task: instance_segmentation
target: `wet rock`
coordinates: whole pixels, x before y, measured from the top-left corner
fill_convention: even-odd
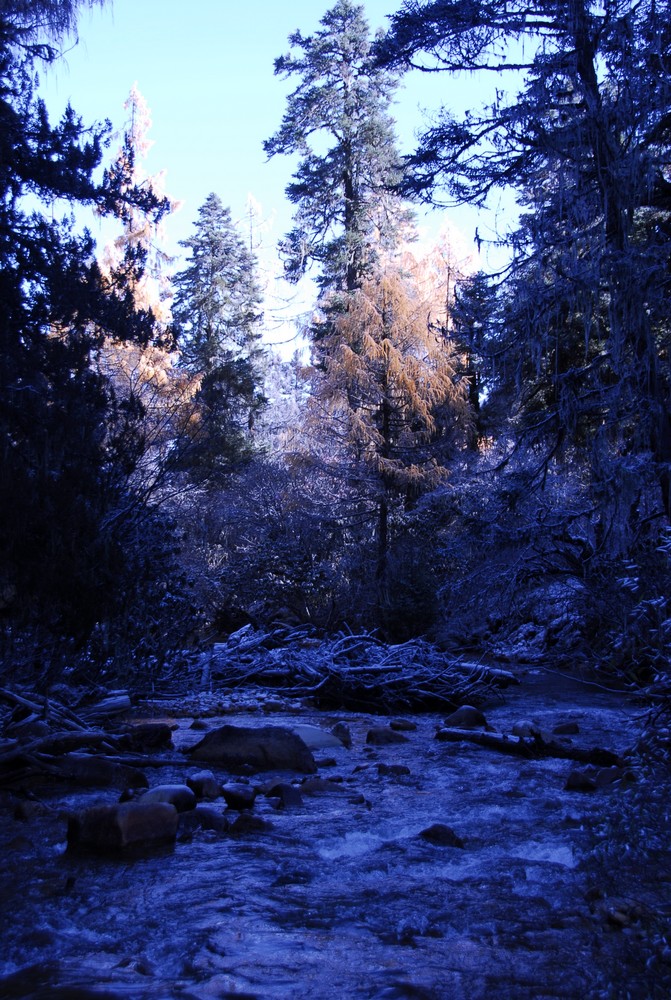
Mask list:
[[[411,732],[417,730],[417,724],[408,719],[395,719],[390,722],[390,727],[394,730],[401,732]]]
[[[341,786],[338,782],[332,779],[325,779],[316,777],[314,778],[308,778],[303,781],[300,787],[302,792],[310,795],[317,794],[321,792],[331,792],[336,790],[340,790]]]
[[[231,809],[239,811],[247,810],[252,808],[256,799],[257,791],[253,786],[244,784],[225,784],[222,789],[222,793],[228,807]]]
[[[143,793],[138,801],[144,803],[166,803],[172,805],[179,812],[184,812],[195,808],[197,802],[195,792],[186,784],[166,784],[156,786]]]
[[[304,773],[316,773],[316,764],[311,752],[302,739],[290,730],[283,727],[268,726],[253,728],[226,725],[208,733],[202,740],[188,751],[193,759],[214,762],[235,771],[248,768],[258,771],[273,770],[292,770]]]
[[[408,742],[408,738],[400,732],[394,730],[388,727],[373,727],[367,732],[366,743],[370,745],[380,746],[404,743]]]
[[[165,722],[145,722],[126,726],[123,731],[123,740],[124,746],[133,751],[138,752],[149,750],[168,749],[173,747],[171,726]]]
[[[234,836],[240,836],[267,831],[272,829],[272,824],[262,818],[243,811],[229,827],[229,833]]]
[[[624,768],[617,766],[610,766],[612,767],[602,768],[597,771],[594,777],[597,787],[601,788],[606,787],[621,779],[624,774]]]
[[[135,801],[125,803],[90,807],[70,817],[68,825],[68,846],[75,848],[80,847],[104,852],[141,847],[149,847],[174,842],[180,820],[174,805],[164,802],[147,802]]]
[[[305,744],[310,750],[319,749],[340,748],[344,745],[338,736],[311,725],[301,725],[292,727],[292,732],[296,734]]]
[[[511,731],[514,736],[525,738],[541,737],[541,730],[538,725],[528,720],[521,720],[514,724]]]
[[[444,724],[447,728],[468,729],[475,729],[488,728],[488,723],[483,713],[478,709],[472,706],[466,705],[462,705],[445,720]]]
[[[265,793],[268,798],[274,801],[276,808],[298,807],[303,805],[303,799],[300,790],[294,786],[286,782],[278,782],[271,785]]]
[[[331,731],[332,734],[339,739],[343,746],[350,750],[352,743],[352,739],[350,727],[346,723],[341,721],[334,725]]]
[[[191,813],[184,815],[193,816],[201,829],[224,833],[229,829],[230,825],[228,820],[222,812],[210,806],[204,806],[199,804]]]
[[[568,791],[591,792],[597,791],[597,784],[591,773],[587,771],[574,770],[570,772],[564,787]]]
[[[464,848],[464,842],[447,824],[435,823],[420,832],[419,836],[425,840],[438,846],[443,846],[459,848]]]
[[[223,789],[221,783],[216,779],[211,771],[207,770],[202,770],[189,775],[185,781],[188,786],[199,799],[215,799],[220,797],[223,793]]]
[[[383,776],[395,776],[393,777],[407,776],[411,774],[410,768],[405,765],[395,764],[390,765],[383,763],[377,763],[377,769],[378,775]]]
[[[568,722],[561,723],[555,726],[552,731],[553,735],[566,736],[578,735],[580,732],[580,728],[578,723],[574,721],[566,721]]]

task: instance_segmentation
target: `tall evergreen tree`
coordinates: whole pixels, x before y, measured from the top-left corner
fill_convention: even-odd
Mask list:
[[[397,82],[397,74],[376,64],[371,55],[371,41],[362,6],[347,0],[338,0],[320,21],[321,27],[312,37],[296,32],[288,39],[294,51],[275,60],[275,73],[283,78],[299,77],[299,84],[289,96],[280,130],[263,144],[268,155],[299,154],[299,164],[286,194],[295,206],[294,227],[280,245],[288,278],[297,281],[313,262],[320,266],[322,287],[355,290],[370,273],[381,246],[390,245],[406,217],[399,200],[390,192],[401,176],[389,108]]]
[[[181,244],[191,252],[188,264],[174,279],[175,291],[173,313],[177,342],[182,354],[182,366],[200,380],[200,387],[195,397],[198,412],[192,426],[192,439],[183,460],[193,471],[209,477],[228,470],[251,453],[253,422],[265,402],[262,390],[260,314],[261,292],[255,276],[256,260],[235,228],[229,208],[224,207],[218,195],[211,193],[199,210],[194,234]]]

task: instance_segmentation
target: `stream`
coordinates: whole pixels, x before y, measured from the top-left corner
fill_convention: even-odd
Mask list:
[[[609,926],[594,899],[601,894],[583,860],[593,844],[593,831],[619,791],[613,785],[589,794],[564,790],[573,764],[565,759],[526,760],[464,743],[440,743],[434,737],[444,715],[408,716],[407,742],[386,746],[367,746],[366,732],[391,720],[363,713],[321,712],[307,704],[283,700],[278,691],[203,696],[203,714],[208,729],[220,725],[315,725],[328,732],[337,721],[349,725],[353,747],[314,751],[322,782],[306,784],[301,805],[280,809],[260,794],[253,811],[271,826],[239,836],[199,830],[179,837],[174,847],[133,859],[84,856],[66,850],[67,813],[95,802],[118,802],[119,791],[37,788],[22,821],[15,818],[3,799],[0,940],[0,998],[214,998],[427,998],[443,1000],[509,1000],[627,996],[618,984],[618,956],[625,931]],[[534,668],[524,671],[523,682],[483,708],[491,726],[504,733],[526,718],[551,732],[558,723],[577,722],[576,745],[626,751],[636,739],[641,709],[623,697]],[[174,744],[181,749],[195,744],[204,732],[192,729],[195,699],[154,707],[175,720]],[[447,824],[463,842],[463,848],[434,843],[419,835],[434,823]],[[150,785],[186,779],[187,767],[146,770]],[[245,780],[262,787],[272,775],[260,774]]]

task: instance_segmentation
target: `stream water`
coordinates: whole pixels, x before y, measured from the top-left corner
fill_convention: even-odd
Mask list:
[[[353,747],[315,752],[321,777],[333,779],[327,788],[303,796],[303,805],[278,811],[261,795],[253,808],[272,828],[239,837],[199,830],[166,851],[135,859],[104,859],[70,853],[65,842],[67,812],[95,801],[116,802],[119,793],[42,789],[28,823],[4,813],[1,838],[0,997],[76,997],[189,998],[230,997],[281,998],[435,998],[460,1000],[617,996],[617,943],[585,899],[591,884],[581,862],[592,841],[591,831],[617,791],[608,788],[589,795],[563,790],[572,763],[556,759],[529,761],[472,746],[435,741],[439,715],[414,716],[406,744],[367,747],[367,730],[390,720],[350,712],[326,713],[261,692],[233,703],[220,691],[227,715],[207,718],[207,725],[314,724],[328,731],[336,721],[349,724]],[[621,697],[531,670],[522,684],[485,708],[489,724],[504,732],[521,719],[531,719],[548,730],[568,720],[579,723],[576,745],[625,751],[636,737],[638,708]],[[463,848],[436,845],[418,835],[433,823],[447,823],[464,842]],[[190,716],[176,716],[175,745],[186,748],[198,741]],[[150,784],[184,779],[187,769],[147,771]],[[258,775],[249,780],[261,786],[270,776]]]

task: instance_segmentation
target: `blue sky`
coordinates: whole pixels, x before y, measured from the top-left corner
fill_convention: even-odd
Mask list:
[[[216,191],[237,217],[244,214],[247,195],[252,192],[267,214],[275,214],[275,239],[288,227],[291,211],[283,194],[291,173],[291,162],[284,156],[267,161],[261,143],[278,128],[291,84],[273,75],[274,58],[288,50],[287,36],[297,28],[310,34],[331,4],[329,0],[190,0],[114,0],[103,8],[84,12],[79,21],[79,42],[43,77],[43,93],[55,113],[69,100],[85,122],[108,118],[119,127],[124,121],[123,103],[135,81],[151,109],[153,146],[146,163],[148,173],[166,169],[166,191],[184,203],[180,212],[166,223],[167,238],[171,245],[189,235],[196,212],[210,191]],[[446,78],[420,76],[406,81],[395,109],[401,149],[410,151],[415,130],[421,125],[419,104],[436,104],[449,85]],[[387,25],[386,15],[399,5],[393,0],[364,0],[371,29]]]

